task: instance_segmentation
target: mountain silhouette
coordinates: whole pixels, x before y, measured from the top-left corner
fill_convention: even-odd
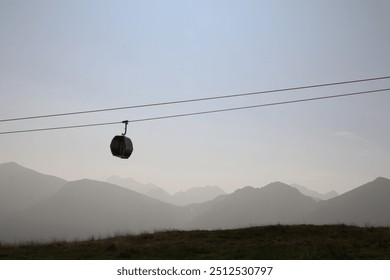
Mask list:
[[[184,229],[191,227],[191,223],[190,222],[195,218],[206,213],[211,210],[214,206],[220,203],[228,197],[230,195],[224,194],[215,198],[215,199],[200,203],[194,203],[183,206],[184,210],[183,212],[186,214],[186,220],[187,222],[180,227]]]
[[[176,192],[173,196],[173,200],[176,205],[182,205],[182,206],[191,204],[196,203],[200,203],[215,199],[218,196],[226,194],[222,189],[216,186],[207,186],[205,187],[196,187],[183,191]]]
[[[174,228],[183,223],[185,214],[174,206],[121,187],[107,183],[85,179],[67,183],[57,193],[26,210],[16,214],[1,225],[3,229],[0,235],[1,240],[12,242],[35,240],[46,241],[54,239],[63,239],[70,240],[78,238],[85,239],[94,236],[106,236],[123,232],[130,233],[137,233],[162,229]]]
[[[191,204],[196,203],[201,203],[215,198],[220,195],[225,194],[225,192],[220,188],[216,186],[197,187],[191,188],[185,191],[181,191],[177,192],[172,195],[160,187],[156,185],[150,183],[146,184],[138,182],[132,178],[123,178],[116,176],[110,176],[106,181],[110,183],[130,189],[150,197],[172,204],[182,206]]]
[[[339,195],[337,192],[333,191],[328,192],[324,194],[314,191],[306,187],[296,184],[291,184],[291,186],[297,189],[303,194],[311,197],[318,201],[319,200],[327,200],[331,198],[335,197]]]
[[[318,224],[339,224],[337,223],[353,224],[362,226],[366,225],[381,226],[390,226],[390,179],[379,177],[373,181],[359,187],[334,198],[321,202],[317,210],[310,214],[306,221],[307,223]]]
[[[106,181],[113,184],[126,188],[156,199],[169,203],[173,203],[173,200],[172,195],[156,185],[149,183],[145,184],[137,181],[132,178],[122,178],[118,176],[110,176]]]
[[[0,164],[0,242],[42,241],[84,239],[124,233],[136,233],[167,229],[229,229],[261,225],[280,224],[346,224],[382,226],[390,226],[390,180],[382,177],[336,197],[319,201],[303,194],[295,188],[280,182],[273,183],[261,188],[246,187],[238,190],[231,194],[226,194],[220,189],[216,187],[195,188],[169,196],[174,202],[175,198],[183,204],[195,201],[210,200],[180,206],[167,203],[130,189],[113,184],[86,179],[71,182],[52,176],[42,174],[14,163]],[[147,193],[165,191],[153,184],[143,184],[128,180],[134,188]]]
[[[236,191],[232,194],[225,197],[224,199],[212,206],[210,210],[200,215],[187,225],[189,228],[210,229],[226,229],[252,226],[255,225],[265,225],[281,223],[286,224],[296,223],[316,207],[316,201],[310,197],[305,196],[296,189],[288,185],[278,182],[274,182],[262,188],[245,187]]]
[[[0,165],[0,221],[6,219],[7,217],[27,208],[47,198],[57,192],[61,187],[67,183],[67,181],[57,177],[42,174],[30,169],[21,166],[15,163],[4,163]]]

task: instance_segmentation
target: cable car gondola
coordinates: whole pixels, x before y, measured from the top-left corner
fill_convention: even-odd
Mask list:
[[[125,125],[125,132],[121,135],[117,135],[112,139],[110,147],[112,155],[118,157],[122,159],[128,159],[132,153],[133,151],[133,145],[131,139],[125,136],[127,132],[127,129],[128,121],[122,121]]]

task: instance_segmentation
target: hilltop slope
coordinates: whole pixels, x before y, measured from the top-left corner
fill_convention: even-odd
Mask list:
[[[318,224],[337,224],[339,223],[354,224],[362,226],[366,225],[385,226],[390,226],[390,180],[385,178],[380,177],[375,180],[334,198],[321,202],[319,208],[308,216],[310,217],[305,220],[307,223]]]
[[[245,227],[256,225],[283,224],[292,224],[298,222],[315,208],[316,204],[315,200],[309,197],[302,195],[298,190],[280,182],[276,182],[261,188],[246,187],[238,190],[212,206],[210,210],[201,214],[188,224],[188,228],[211,229],[227,229]]]
[[[21,166],[15,163],[4,163],[0,165],[0,222],[10,216],[18,212],[28,208],[42,201],[57,192],[61,187],[67,183],[67,181],[57,177],[43,174]]]
[[[107,183],[89,180],[82,180],[67,183],[57,193],[34,206],[13,216],[1,225],[3,229],[0,235],[1,240],[9,242],[31,240],[72,239],[78,238],[83,239],[93,236],[104,236],[126,232],[136,233],[176,227],[183,222],[185,214],[177,209],[178,207],[147,197],[136,192]]]

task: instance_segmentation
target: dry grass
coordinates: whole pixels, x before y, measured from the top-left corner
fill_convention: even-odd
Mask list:
[[[390,228],[359,227],[340,225],[332,225],[320,226],[304,225],[290,226],[276,225],[243,229],[208,231],[164,231],[151,234],[120,236],[97,240],[93,238],[87,241],[73,242],[64,242],[58,241],[47,244],[33,243],[15,246],[7,245],[0,246],[0,259],[137,259],[283,259],[287,260],[302,259],[390,259]]]

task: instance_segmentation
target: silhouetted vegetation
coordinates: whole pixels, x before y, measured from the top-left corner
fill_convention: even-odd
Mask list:
[[[73,242],[54,242],[46,244],[35,243],[15,245],[0,245],[0,259],[112,259],[283,259],[287,260],[300,259],[390,259],[390,229],[386,227],[360,227],[341,225],[329,225],[321,226],[303,225],[293,226],[276,225],[269,226],[230,230],[203,231],[166,231],[148,234],[121,236],[98,240],[91,238],[87,241]]]

